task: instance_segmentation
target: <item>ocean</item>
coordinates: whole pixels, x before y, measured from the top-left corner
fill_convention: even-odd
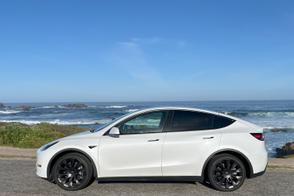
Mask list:
[[[85,127],[98,127],[114,118],[124,114],[145,108],[159,106],[176,106],[193,107],[215,111],[225,113],[249,121],[265,128],[265,138],[267,149],[271,157],[275,155],[275,149],[283,145],[288,142],[294,142],[294,100],[290,101],[213,101],[169,102],[100,102],[82,103],[86,105],[67,105],[70,103],[6,103],[4,107],[0,107],[0,122],[19,122],[27,124],[35,124],[43,122],[68,125],[77,125]]]

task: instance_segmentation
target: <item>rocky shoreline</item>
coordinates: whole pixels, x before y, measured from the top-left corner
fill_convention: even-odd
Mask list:
[[[29,111],[34,108],[33,106],[29,105],[19,105],[15,107],[13,107],[9,105],[5,105],[4,103],[0,103],[0,110],[4,110],[3,111],[14,109],[20,111]],[[65,104],[61,105],[62,107],[70,109],[82,109],[90,107],[86,104],[82,103],[67,103],[69,104]],[[54,107],[58,107],[57,105]]]
[[[287,143],[283,146],[280,148],[276,148],[276,157],[281,158],[288,156],[294,155],[294,142],[289,142]]]

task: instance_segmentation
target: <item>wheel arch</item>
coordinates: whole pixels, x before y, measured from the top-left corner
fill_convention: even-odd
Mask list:
[[[220,154],[230,154],[237,157],[238,158],[243,162],[246,169],[246,177],[249,178],[253,177],[254,176],[253,169],[252,165],[249,159],[241,152],[237,150],[231,149],[221,149],[223,150],[219,150],[210,155],[206,160],[203,166],[202,173],[203,178],[205,178],[207,173],[208,165],[208,164],[213,157]]]
[[[47,167],[47,179],[51,181],[53,180],[52,177],[51,172],[54,164],[57,160],[57,159],[66,154],[71,153],[78,153],[83,155],[87,158],[88,158],[91,163],[94,172],[93,177],[96,178],[98,177],[98,175],[95,162],[93,160],[90,155],[89,155],[85,152],[81,150],[73,148],[68,148],[70,149],[65,149],[58,152],[53,155],[50,160]]]

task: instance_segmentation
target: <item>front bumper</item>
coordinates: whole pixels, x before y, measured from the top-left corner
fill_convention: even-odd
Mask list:
[[[49,160],[50,155],[48,155],[47,151],[41,151],[40,148],[37,152],[36,169],[36,175],[42,178],[47,178],[47,171]]]

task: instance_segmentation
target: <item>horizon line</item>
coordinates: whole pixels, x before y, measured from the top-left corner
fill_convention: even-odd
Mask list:
[[[39,101],[35,102],[31,101],[25,102],[1,102],[0,100],[0,103],[7,104],[29,104],[34,103],[34,104],[38,103],[42,104],[40,103],[143,103],[152,103],[152,102],[156,103],[161,102],[229,102],[248,101],[294,101],[294,99],[246,99],[229,99],[227,100],[170,100],[162,101],[164,100],[158,101],[160,100],[137,101],[139,100],[133,101]]]

